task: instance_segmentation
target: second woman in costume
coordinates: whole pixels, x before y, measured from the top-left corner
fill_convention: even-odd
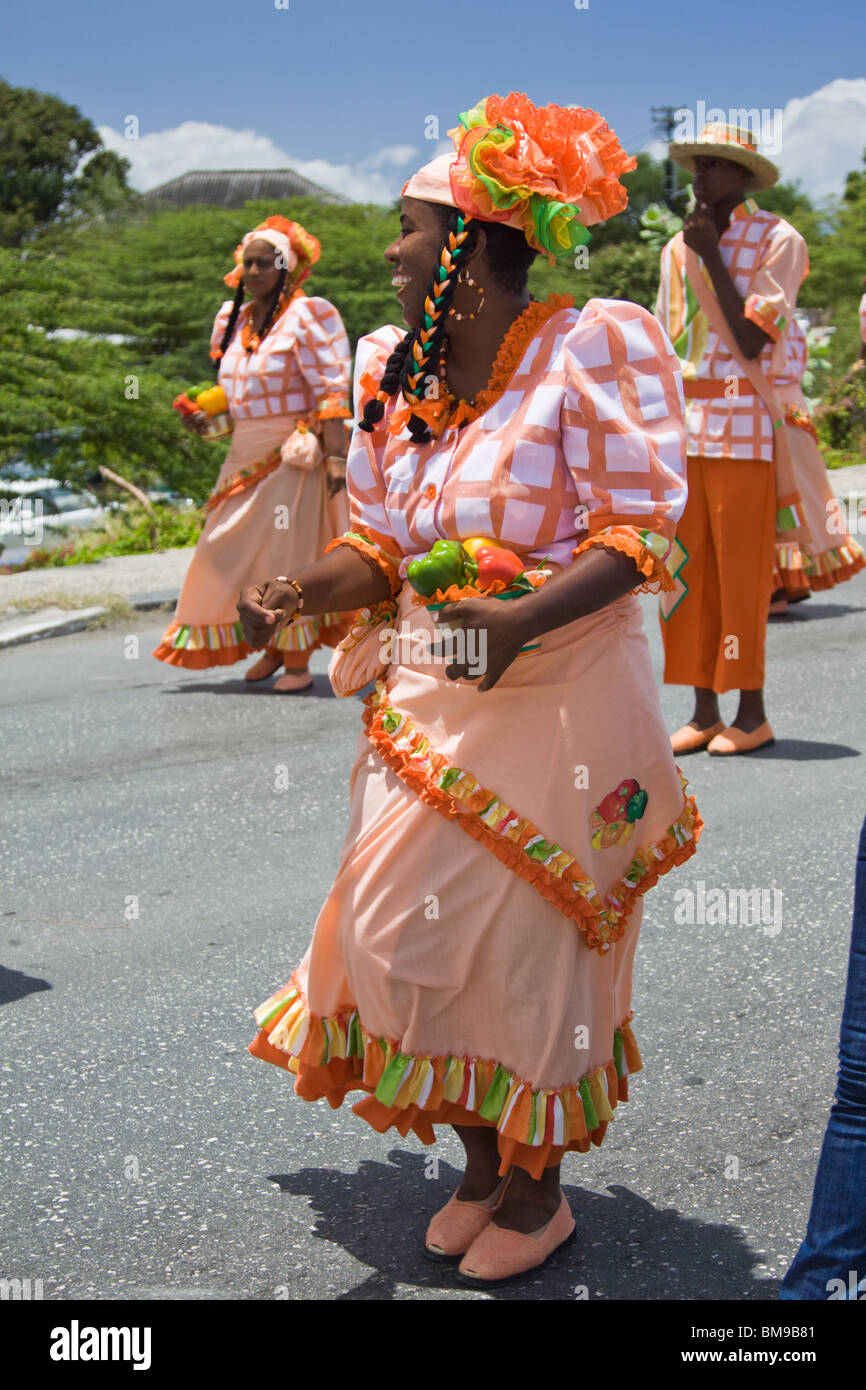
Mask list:
[[[805,333],[797,320],[792,319],[787,335],[787,361],[785,373],[773,381],[785,410],[785,422],[794,478],[798,493],[800,541],[787,541],[783,532],[776,537],[772,613],[784,612],[788,604],[809,596],[811,592],[832,588],[850,579],[866,567],[862,546],[848,532],[848,524],[842,507],[834,495],[801,384],[807,363],[807,342]]]
[[[338,310],[323,297],[307,297],[301,287],[320,254],[319,242],[298,224],[276,215],[247,233],[235,251],[235,268],[224,278],[236,297],[222,305],[214,324],[211,347],[234,427],[231,447],[207,503],[207,519],[188,570],[174,618],[153,655],[166,662],[191,669],[230,665],[248,657],[254,650],[244,639],[236,609],[238,592],[263,573],[288,573],[315,560],[347,525],[345,467],[350,361],[349,344]],[[307,666],[311,652],[323,644],[334,645],[346,632],[346,620],[335,612],[302,618],[274,637],[247,675],[248,680],[263,679],[286,667],[273,689],[288,692],[303,690],[313,683]]]

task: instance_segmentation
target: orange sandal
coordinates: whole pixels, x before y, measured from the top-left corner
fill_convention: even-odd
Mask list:
[[[576,1225],[564,1193],[560,1192],[560,1207],[553,1217],[539,1232],[530,1235],[488,1224],[471,1246],[458,1267],[457,1278],[463,1284],[475,1287],[483,1287],[502,1284],[518,1278],[543,1264],[557,1251],[571,1244],[576,1239]]]
[[[511,1175],[509,1171],[485,1202],[472,1202],[460,1200],[454,1193],[446,1205],[430,1220],[425,1239],[425,1256],[435,1262],[449,1262],[457,1260],[466,1253],[472,1244],[489,1223],[504,1196],[506,1187]]]

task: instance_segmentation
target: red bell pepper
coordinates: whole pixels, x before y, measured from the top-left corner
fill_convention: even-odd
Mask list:
[[[524,563],[515,553],[507,549],[486,545],[477,548],[474,557],[478,567],[478,584],[485,587],[496,580],[502,580],[508,588],[525,567]]]
[[[193,401],[191,401],[186,393],[181,393],[172,403],[173,407],[180,415],[185,416],[191,415],[197,413],[199,408]]]

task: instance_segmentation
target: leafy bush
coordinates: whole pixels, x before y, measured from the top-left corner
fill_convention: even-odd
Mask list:
[[[85,532],[55,549],[41,548],[34,550],[22,564],[15,566],[0,566],[0,572],[8,574],[43,568],[92,563],[107,557],[152,553],[152,520],[143,507],[132,506],[114,513],[100,529]],[[203,509],[178,510],[163,504],[156,504],[154,510],[157,538],[157,551],[194,546],[197,541],[204,523]]]
[[[822,404],[814,412],[814,419],[828,467],[839,467],[863,462],[866,452],[866,371],[862,370],[858,372],[850,372],[843,377],[832,378],[826,385]]]

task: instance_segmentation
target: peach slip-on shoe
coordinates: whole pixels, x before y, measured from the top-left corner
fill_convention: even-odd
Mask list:
[[[471,1246],[458,1266],[457,1277],[461,1283],[477,1287],[502,1284],[518,1277],[540,1266],[558,1250],[574,1241],[576,1234],[576,1226],[565,1195],[561,1191],[559,1208],[551,1220],[541,1231],[533,1235],[522,1233],[488,1224]]]
[[[425,1256],[435,1262],[447,1262],[459,1259],[468,1249],[488,1224],[503,1198],[511,1175],[509,1172],[503,1179],[485,1203],[462,1201],[453,1193],[448,1202],[430,1221],[425,1238]]]
[[[698,730],[689,724],[682,727],[670,736],[672,751],[676,754],[686,754],[699,751],[706,747],[714,737],[726,728],[722,720],[705,730]]]
[[[297,693],[310,687],[313,683],[312,676],[308,669],[303,672],[286,671],[271,687],[272,691],[283,693]]]
[[[245,679],[250,682],[254,682],[268,678],[276,672],[283,664],[282,659],[278,657],[275,659],[265,654],[245,672]]]
[[[711,741],[707,750],[711,756],[728,756],[747,753],[776,742],[770,723],[766,721],[751,733],[747,733],[733,726],[726,728]]]

